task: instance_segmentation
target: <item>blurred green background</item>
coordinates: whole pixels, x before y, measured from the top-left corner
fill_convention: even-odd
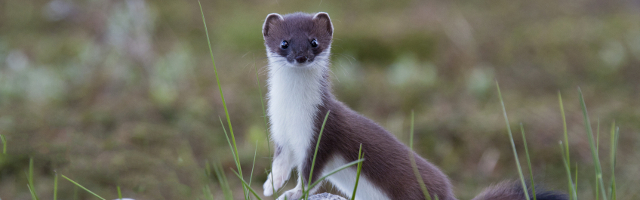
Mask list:
[[[416,114],[416,151],[437,165],[451,178],[459,199],[470,199],[489,184],[518,177],[494,83],[499,80],[522,162],[524,151],[517,124],[524,123],[536,180],[549,188],[568,191],[558,142],[562,137],[562,123],[557,95],[562,92],[567,117],[572,165],[578,165],[580,199],[594,199],[594,171],[578,99],[577,87],[583,90],[594,129],[600,121],[600,150],[607,183],[609,179],[609,131],[614,120],[621,126],[617,173],[619,199],[640,199],[640,143],[640,2],[633,0],[610,1],[590,0],[562,1],[550,0],[528,1],[497,0],[493,1],[427,1],[407,0],[385,1],[364,0],[348,1],[334,0],[312,1],[202,0],[222,87],[227,101],[245,175],[249,174],[254,153],[257,149],[253,188],[261,194],[269,162],[259,87],[265,92],[266,60],[260,26],[268,13],[314,12],[323,11],[330,13],[335,28],[332,62],[334,91],[337,97],[355,110],[376,121],[407,144],[411,110]],[[221,162],[237,198],[242,197],[240,183],[230,170],[235,165],[218,119],[225,116],[215,80],[197,1],[1,0],[0,5],[0,132],[8,140],[8,154],[0,156],[0,199],[30,199],[25,172],[32,156],[35,167],[35,190],[41,199],[51,199],[55,172],[66,175],[106,198],[116,198],[116,185],[122,186],[124,196],[139,199],[203,199],[202,188],[208,185],[218,200],[223,196],[216,179],[205,175],[205,162]],[[58,199],[96,199],[61,178]]]

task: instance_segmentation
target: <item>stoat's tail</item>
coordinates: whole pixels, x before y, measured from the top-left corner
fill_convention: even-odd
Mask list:
[[[509,182],[503,182],[496,185],[490,187],[486,189],[473,199],[471,200],[520,200],[525,199],[525,192],[529,194],[530,199],[534,200],[532,190],[524,191],[522,185],[517,182]],[[536,187],[536,200],[568,200],[567,195],[561,193],[550,191],[539,191],[540,189]]]

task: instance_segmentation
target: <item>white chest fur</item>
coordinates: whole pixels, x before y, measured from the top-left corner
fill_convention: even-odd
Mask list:
[[[326,65],[314,66],[294,66],[290,64],[282,57],[275,55],[269,55],[269,73],[268,114],[270,118],[272,140],[286,151],[290,151],[293,156],[293,160],[296,165],[301,164],[310,145],[314,129],[314,121],[317,110],[317,106],[322,103],[321,91],[323,74]],[[316,65],[325,63],[318,59]]]

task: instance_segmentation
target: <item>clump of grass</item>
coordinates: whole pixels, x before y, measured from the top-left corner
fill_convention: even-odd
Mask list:
[[[597,130],[595,142],[591,126],[582,91],[578,87],[579,99],[584,121],[585,128],[595,169],[595,199],[600,199],[601,196],[603,200],[613,199],[611,200],[617,199],[616,194],[615,175],[616,155],[619,132],[619,128],[615,127],[615,122],[612,123],[611,132],[610,158],[611,176],[611,182],[609,186],[609,193],[607,194],[604,184],[603,175],[599,154],[599,149],[600,121],[597,122]],[[571,178],[568,142],[567,132],[562,100],[560,93],[558,93],[560,106],[563,119],[564,128],[565,146],[560,141],[561,152],[563,157],[563,161],[568,178],[568,182],[571,193],[570,194],[571,199],[577,200],[577,187],[572,178]],[[576,167],[576,184],[578,179],[577,170],[577,164]]]
[[[228,200],[233,200],[233,195],[226,177],[223,170],[219,163],[214,163],[213,166],[214,173],[215,173],[222,191],[225,199]]]
[[[206,36],[210,55],[214,71],[216,82],[217,83],[222,102],[228,126],[229,126],[229,130],[231,137],[232,147],[232,152],[234,155],[234,160],[240,177],[242,177],[242,171],[237,147],[235,137],[228,110],[224,96],[221,86],[218,74],[217,69],[213,55],[212,49],[207,27],[206,22],[200,1],[198,1],[199,7],[200,9]],[[249,194],[248,194],[247,190],[250,189],[243,185],[243,191],[246,200]],[[227,135],[226,132],[225,130],[225,135]],[[224,130],[224,124],[223,127]],[[227,139],[228,141],[228,136]]]
[[[562,118],[563,126],[564,142],[564,146],[562,141],[560,141],[561,154],[562,154],[564,166],[567,173],[568,182],[568,186],[570,193],[570,198],[574,200],[577,200],[577,187],[575,183],[577,183],[577,170],[576,173],[576,182],[574,183],[571,172],[570,167],[569,145],[568,138],[568,134],[565,114],[563,104],[562,97],[560,92],[558,92],[559,104]]]

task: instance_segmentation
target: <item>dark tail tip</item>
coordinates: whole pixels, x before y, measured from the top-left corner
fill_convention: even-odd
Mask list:
[[[472,200],[506,200],[525,199],[525,192],[522,187],[520,183],[513,181],[506,181],[490,187],[486,189]],[[560,192],[554,191],[547,191],[537,185],[536,190],[536,200],[569,200],[568,196]],[[533,200],[533,193],[528,185],[529,188],[527,192],[531,200]]]
[[[536,199],[539,200],[569,200],[568,195],[555,191],[540,191],[542,192],[536,191]],[[533,197],[532,191],[529,191],[529,195],[531,199],[531,200],[535,199]]]

